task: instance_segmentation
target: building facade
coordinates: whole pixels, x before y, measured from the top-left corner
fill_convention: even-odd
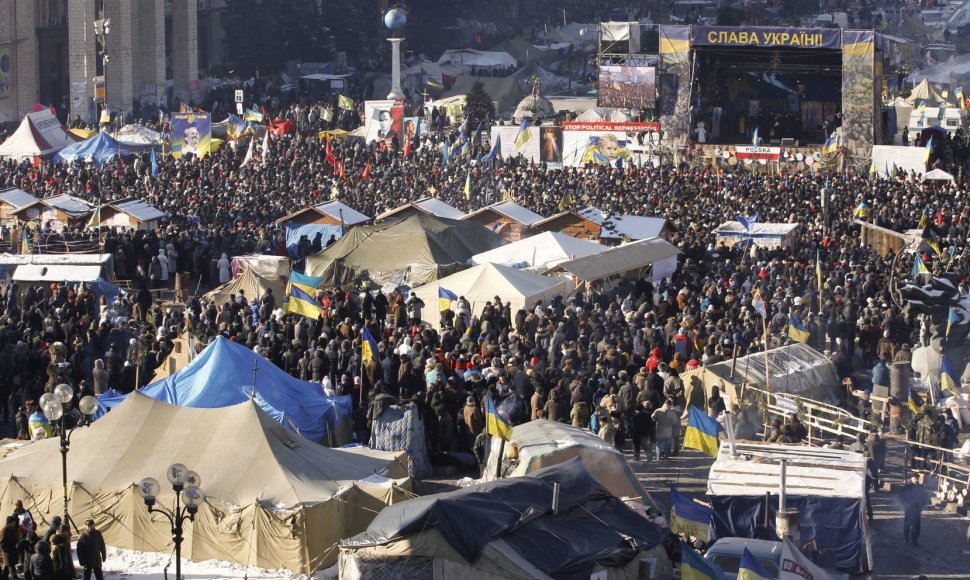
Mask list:
[[[199,54],[200,10],[206,23],[210,22],[211,0],[0,0],[0,123],[15,123],[37,103],[55,107],[61,119],[80,117],[90,122],[95,120],[99,109],[106,105],[112,112],[135,113],[170,107],[176,98],[187,103],[201,98],[199,79]],[[95,27],[95,20],[110,19],[110,26],[101,43]],[[223,46],[220,40],[207,36],[206,46]],[[207,24],[202,31],[208,35],[214,27]]]

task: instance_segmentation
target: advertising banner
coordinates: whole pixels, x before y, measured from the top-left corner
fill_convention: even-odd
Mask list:
[[[693,46],[759,47],[818,48],[839,49],[842,45],[841,29],[769,27],[731,27],[709,26],[691,26],[690,41]]]
[[[738,146],[736,149],[736,157],[741,160],[760,160],[777,161],[780,159],[781,147],[746,146]]]
[[[11,92],[11,77],[10,73],[12,68],[12,62],[9,48],[4,47],[0,47],[0,99],[5,99],[9,97]]]
[[[178,112],[170,114],[170,119],[172,131],[170,137],[170,148],[172,156],[178,158],[190,153],[199,158],[205,157],[210,152],[211,130],[211,113]]]
[[[656,68],[652,66],[638,66],[600,65],[599,70],[597,98],[597,106],[604,107],[650,109],[655,107],[657,94],[656,85]]]

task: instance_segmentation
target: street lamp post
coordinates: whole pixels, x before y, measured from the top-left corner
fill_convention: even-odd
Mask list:
[[[176,569],[176,580],[181,580],[181,546],[183,539],[183,526],[186,519],[193,521],[199,507],[204,500],[204,495],[200,488],[201,478],[196,472],[189,470],[184,464],[176,463],[169,467],[166,475],[175,493],[175,506],[173,510],[155,506],[157,498],[161,490],[158,480],[150,477],[143,479],[138,485],[138,492],[144,500],[149,513],[160,513],[170,521],[173,540],[175,545]],[[185,507],[182,506],[182,494],[185,494]]]
[[[52,393],[46,393],[40,397],[40,402],[43,413],[52,424],[57,422],[60,441],[60,450],[62,458],[62,475],[64,519],[65,524],[70,523],[67,474],[67,455],[69,450],[71,434],[79,427],[90,425],[92,416],[98,407],[97,399],[89,395],[84,397],[79,401],[78,406],[82,416],[75,426],[68,428],[65,420],[69,414],[74,396],[74,390],[69,384],[63,383],[56,386]]]

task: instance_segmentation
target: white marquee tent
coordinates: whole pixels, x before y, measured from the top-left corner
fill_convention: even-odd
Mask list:
[[[493,300],[496,295],[503,301],[510,301],[513,313],[539,300],[548,302],[558,295],[566,296],[568,292],[567,281],[561,278],[549,277],[501,265],[489,264],[482,264],[415,288],[411,290],[426,304],[422,319],[436,328],[441,320],[438,306],[439,288],[445,289],[468,300],[473,314],[480,314],[487,302]]]
[[[65,147],[83,139],[70,133],[64,125],[47,108],[43,110],[27,114],[12,135],[0,145],[0,157],[24,158],[53,155]]]

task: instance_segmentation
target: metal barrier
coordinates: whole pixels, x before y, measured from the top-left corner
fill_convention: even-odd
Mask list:
[[[764,398],[769,415],[775,415],[785,417],[793,413],[801,414],[808,431],[808,444],[813,445],[813,438],[820,438],[814,433],[825,433],[835,436],[841,435],[850,437],[854,440],[859,433],[865,435],[878,429],[880,425],[874,421],[861,419],[839,407],[786,393],[777,394],[755,387],[748,385],[745,391],[753,391]],[[766,430],[770,424],[766,421]]]

